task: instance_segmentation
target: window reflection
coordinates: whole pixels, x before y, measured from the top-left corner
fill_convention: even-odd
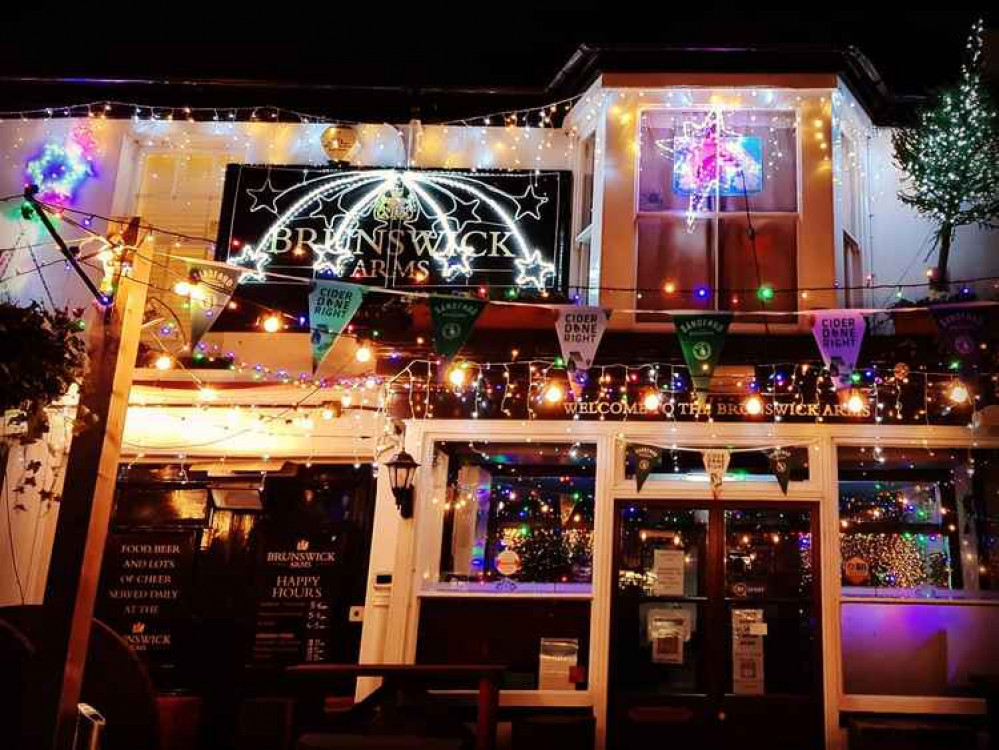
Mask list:
[[[430,587],[454,590],[533,591],[588,592],[592,576],[592,540],[595,482],[595,446],[580,443],[522,444],[474,443],[438,443],[436,460],[443,468],[441,494],[435,498],[435,510],[440,513],[442,534],[438,580],[429,583]]]
[[[999,464],[996,451],[874,447],[840,447],[839,470],[840,536],[843,586],[847,595],[932,596],[994,596],[999,568]]]
[[[810,597],[813,580],[812,553],[812,537],[808,512],[758,511],[729,510],[725,512],[726,538],[726,589],[729,596],[740,598],[785,597]]]

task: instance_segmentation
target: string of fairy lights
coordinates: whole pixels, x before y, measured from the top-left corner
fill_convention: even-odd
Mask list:
[[[334,383],[340,387],[372,389],[382,382],[388,387],[382,405],[404,393],[412,416],[434,417],[434,393],[455,396],[460,403],[469,404],[471,418],[489,415],[491,398],[499,392],[498,415],[511,416],[514,405],[520,402],[529,419],[538,416],[537,406],[555,406],[565,401],[568,389],[565,381],[552,376],[565,368],[559,357],[519,361],[514,350],[510,361],[476,363],[466,359],[446,367],[440,359],[412,359],[402,371],[390,379],[367,376]],[[637,397],[644,413],[656,413],[664,405],[676,407],[678,395],[689,391],[689,376],[685,379],[685,367],[674,363],[657,363],[637,366],[629,364],[601,365],[597,370],[598,400],[610,401],[613,396],[629,414],[628,402],[635,399],[635,384],[641,381],[645,388]],[[782,392],[793,393],[795,403],[785,411],[790,415],[809,398],[802,386],[811,370],[814,374],[820,371],[811,363],[770,364],[771,374],[762,388],[755,376],[735,385],[749,389],[743,407],[746,416],[755,417],[768,413],[767,392],[774,393],[769,409],[776,422],[783,418],[776,401]],[[900,392],[895,388],[894,405],[886,405],[878,391],[920,376],[928,393],[933,378],[941,379],[947,400],[955,407],[963,407],[979,397],[951,372],[922,371],[915,374],[894,372],[886,380],[874,367],[857,374],[855,384],[870,389],[877,404],[875,420],[903,420]],[[847,413],[861,415],[869,408],[867,399],[857,389],[846,402]],[[252,370],[255,379],[263,379],[272,372],[264,365],[242,362],[231,365],[239,371]],[[162,353],[155,358],[156,369],[171,369],[176,361],[156,335]],[[372,346],[362,341],[354,354],[359,363],[366,364],[378,357]],[[200,390],[200,401],[214,401],[218,394],[190,371]],[[301,388],[332,385],[315,381],[310,373],[303,373],[296,381]],[[219,354],[200,344],[193,359],[214,360]],[[937,397],[926,395],[922,408],[915,410],[915,417],[929,420],[929,404]],[[262,326],[266,333],[275,333],[284,326],[267,325],[275,316],[264,317]],[[284,383],[296,382],[287,372],[276,370],[276,379]],[[820,403],[822,388],[809,386],[813,403]],[[501,382],[493,382],[487,373],[494,368],[503,375]],[[520,386],[514,376],[517,368],[527,368]],[[387,359],[402,359],[402,353],[390,350]],[[442,367],[446,375],[442,378],[434,374]],[[426,378],[415,375],[425,369]],[[829,380],[828,393],[835,391]],[[162,264],[154,258],[145,258],[151,262]],[[815,385],[824,382],[820,374]],[[177,284],[188,284],[182,277]],[[615,372],[621,371],[619,384]]]
[[[0,120],[58,119],[62,118],[115,119],[129,119],[137,121],[190,122],[271,121],[329,125],[362,125],[363,121],[333,117],[325,113],[309,112],[281,106],[265,105],[231,107],[213,106],[162,105],[106,99],[79,103],[0,111]],[[427,121],[430,124],[474,126],[489,126],[499,124],[512,127],[556,127],[559,114],[569,112],[582,95],[578,94],[530,107],[505,109],[437,121]]]
[[[323,434],[314,425],[338,418],[329,401],[310,406],[310,400],[325,387],[335,386],[341,389],[340,408],[354,409],[367,400],[380,417],[389,411],[393,401],[405,400],[413,417],[431,418],[440,414],[437,394],[467,406],[471,417],[514,416],[518,404],[529,419],[546,417],[544,411],[563,407],[570,391],[563,378],[565,364],[558,357],[521,359],[512,351],[510,360],[499,362],[476,362],[464,358],[450,364],[437,358],[411,359],[397,374],[388,377],[366,376],[348,384],[315,382],[310,374],[296,383],[306,392],[295,404],[273,410],[245,409],[261,427],[291,425],[311,436]],[[938,542],[936,533],[889,534],[848,533],[844,552],[879,561],[875,567],[874,580],[886,586],[943,585],[952,573],[949,560],[941,551],[926,549]],[[873,365],[860,373],[857,383],[870,392],[875,423],[902,421],[901,386],[922,380],[925,401],[913,414],[930,425],[930,404],[939,402],[946,409],[966,409],[981,397],[949,370],[909,370]],[[689,376],[684,365],[671,362],[636,365],[622,362],[596,366],[592,374],[598,386],[598,401],[622,404],[625,414],[636,398],[642,407],[635,419],[678,404],[690,398]],[[779,412],[770,417],[766,410],[788,394],[793,404],[820,403],[819,390],[805,385],[811,375],[819,383],[828,383],[827,394],[836,391],[820,364],[787,362],[756,366],[769,372],[762,380],[753,375],[733,384],[747,391],[741,406],[747,416],[783,420]],[[299,321],[301,315],[262,308],[261,328],[266,333],[278,333]],[[187,371],[199,386],[199,411],[222,409],[239,412],[241,407],[218,403],[218,392],[198,380],[196,368]],[[179,277],[174,287],[149,286],[156,291],[179,293],[197,303],[190,280]],[[382,356],[377,347],[359,338],[356,360],[364,365]],[[237,434],[254,431],[245,425],[218,439],[186,444],[191,450],[224,444]],[[853,392],[846,411],[857,416],[869,405]],[[664,292],[697,294],[697,289],[681,290],[662,288]],[[274,376],[282,382],[297,382],[278,370]],[[937,379],[939,392],[929,395],[931,380]],[[181,364],[172,355],[165,370]],[[995,278],[969,280],[965,283],[996,282]],[[206,360],[218,356],[206,345]],[[160,450],[167,446],[145,445],[146,450]],[[186,282],[190,288],[184,293],[176,287]],[[166,229],[145,228],[167,236]],[[96,258],[96,253],[85,256],[86,261]],[[498,401],[499,410],[487,408]],[[357,436],[357,440],[372,440],[367,436]],[[705,413],[697,418],[712,421]],[[651,290],[630,289],[637,294]],[[158,263],[155,256],[143,258]],[[673,420],[681,413],[674,409]]]

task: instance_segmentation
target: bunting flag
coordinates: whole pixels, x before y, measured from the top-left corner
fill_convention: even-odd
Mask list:
[[[864,315],[860,312],[845,310],[828,310],[813,313],[813,334],[826,367],[835,380],[838,389],[851,387],[851,376],[856,366],[865,333],[866,325]]]
[[[586,370],[591,367],[606,327],[609,316],[604,309],[594,306],[585,306],[565,305],[557,307],[556,330],[563,358],[567,365],[571,362],[575,367]]]
[[[646,480],[652,471],[658,464],[663,450],[655,446],[637,445],[628,445],[628,450],[635,459],[635,476],[637,491],[640,492]]]
[[[430,305],[433,330],[433,344],[435,351],[446,359],[451,359],[461,348],[470,336],[476,321],[485,307],[486,301],[463,297],[431,296]]]
[[[929,308],[937,326],[947,355],[954,357],[959,361],[958,369],[979,364],[982,350],[981,345],[984,339],[987,324],[986,313],[982,308],[937,305]]]
[[[770,467],[778,482],[783,494],[786,496],[788,488],[791,468],[791,452],[783,448],[778,447],[771,451],[769,455]]]
[[[702,457],[709,480],[713,497],[716,499],[720,497],[724,477],[729,465],[731,454],[729,450],[723,449],[710,449],[702,451]]]
[[[733,316],[727,313],[720,313],[685,315],[675,315],[673,319],[685,361],[690,371],[695,390],[705,392],[709,389],[711,377],[719,360],[726,338],[728,329]]]
[[[339,335],[352,319],[363,300],[366,288],[360,285],[328,280],[315,280],[309,295],[310,325],[313,371],[316,372]]]
[[[191,301],[191,335],[190,344],[192,351],[209,330],[215,321],[228,304],[244,271],[240,269],[226,265],[189,260],[191,279],[198,284],[192,284]]]

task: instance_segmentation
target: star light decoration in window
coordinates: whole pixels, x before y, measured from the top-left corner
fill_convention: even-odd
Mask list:
[[[672,189],[677,194],[689,197],[686,218],[687,233],[694,232],[696,220],[704,209],[709,198],[716,196],[744,196],[761,191],[763,186],[762,145],[758,137],[741,134],[726,128],[722,111],[712,109],[702,122],[683,122],[682,133],[671,141],[655,140],[656,149],[673,159]]]
[[[364,170],[322,176],[304,180],[282,191],[275,190],[269,176],[260,186],[246,190],[252,202],[250,212],[271,211],[277,218],[255,244],[246,244],[232,262],[250,268],[243,281],[266,281],[268,264],[280,253],[274,249],[280,232],[298,219],[306,217],[323,217],[328,231],[324,244],[313,243],[315,274],[341,277],[349,273],[354,254],[349,244],[361,221],[369,219],[386,228],[394,224],[411,230],[424,218],[444,239],[428,251],[446,282],[474,274],[474,249],[460,240],[459,236],[470,223],[495,224],[507,230],[520,256],[513,260],[519,272],[514,283],[542,291],[556,272],[554,264],[544,259],[540,250],[529,245],[517,222],[526,217],[540,220],[542,206],[550,200],[531,183],[522,195],[511,195],[466,175],[442,172],[394,170]],[[287,195],[300,193],[306,191],[285,208],[278,208]]]

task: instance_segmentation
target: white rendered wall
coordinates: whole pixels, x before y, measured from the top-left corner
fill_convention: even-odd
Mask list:
[[[926,269],[936,265],[937,257],[933,242],[934,225],[898,199],[897,195],[902,183],[902,173],[893,161],[890,131],[882,129],[872,133],[869,142],[871,172],[871,220],[872,246],[870,255],[875,284],[926,283]],[[987,276],[999,276],[999,231],[984,230],[974,226],[966,226],[958,230],[953,242],[949,267],[951,279],[956,281]],[[871,295],[871,302],[878,306],[891,301],[896,292],[888,288]],[[993,283],[970,284],[979,296],[995,296]],[[903,289],[903,293],[908,299],[915,300],[926,297],[926,289]]]

